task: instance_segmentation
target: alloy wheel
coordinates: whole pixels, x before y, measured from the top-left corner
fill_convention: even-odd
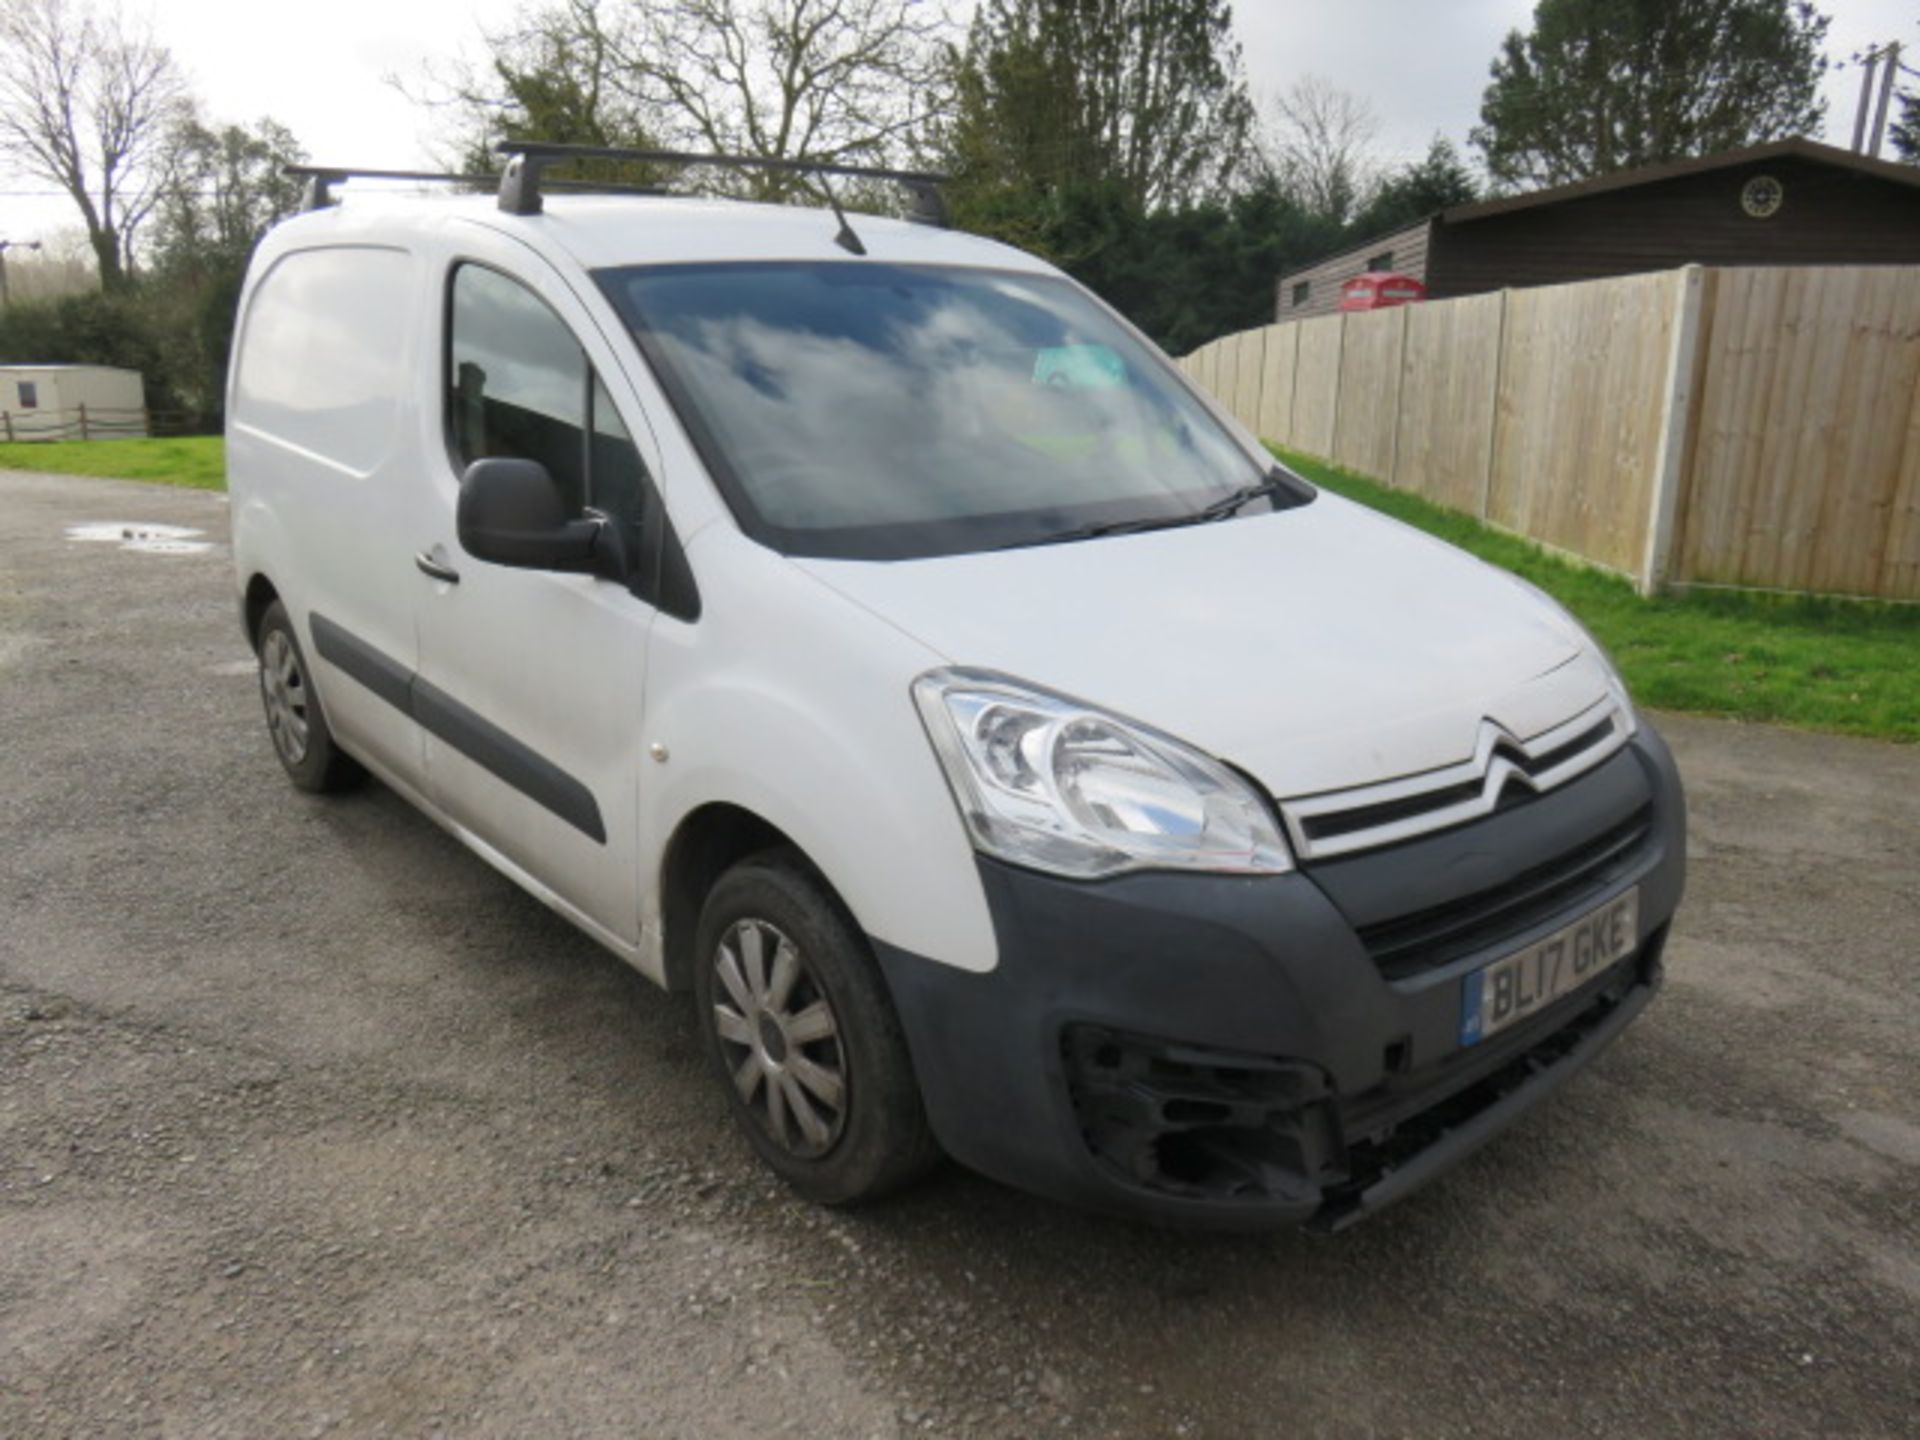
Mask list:
[[[309,695],[296,651],[283,629],[272,629],[266,637],[260,651],[260,681],[269,729],[278,753],[288,765],[298,765],[305,759],[309,743]]]
[[[712,959],[718,983],[714,1004],[714,1023],[737,1093],[763,1131],[784,1150],[801,1159],[815,1159],[830,1151],[844,1130],[847,1107],[847,1074],[838,1018],[797,944],[777,927],[764,920],[738,920],[723,935]]]

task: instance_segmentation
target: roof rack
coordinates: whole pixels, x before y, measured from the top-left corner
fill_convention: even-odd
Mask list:
[[[307,181],[301,209],[312,210],[324,208],[333,202],[332,186],[357,178],[464,184],[479,190],[493,190],[500,185],[501,177],[495,174],[479,174],[381,169],[361,167],[328,167],[290,164],[282,167],[282,174]],[[658,188],[599,181],[568,179],[550,179],[545,184],[555,190],[625,193],[656,196],[668,193]]]
[[[646,150],[526,141],[505,141],[496,147],[498,153],[511,157],[499,181],[499,208],[520,216],[542,213],[542,187],[563,188],[566,182],[545,179],[543,172],[548,165],[583,159],[606,159],[679,166],[711,165],[738,169],[877,180],[901,186],[909,196],[908,220],[944,228],[948,225],[945,203],[938,187],[948,178],[943,174],[841,164],[814,160],[687,152]],[[829,190],[829,204],[839,209]]]

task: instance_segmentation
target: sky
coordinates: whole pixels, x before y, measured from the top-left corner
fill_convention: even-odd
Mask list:
[[[317,163],[413,169],[430,163],[436,118],[401,95],[390,80],[416,84],[426,66],[476,52],[480,26],[502,24],[520,0],[328,0],[312,7],[278,0],[145,0],[159,35],[182,63],[211,118],[246,121],[270,114],[290,127]],[[1263,107],[1301,75],[1316,74],[1371,101],[1380,120],[1379,153],[1388,163],[1419,157],[1436,131],[1462,144],[1475,119],[1489,64],[1506,30],[1526,24],[1533,0],[1235,0],[1235,24],[1243,42],[1248,77]],[[1901,38],[1920,58],[1920,0],[1828,0],[1820,7],[1832,16],[1828,55],[1839,60],[1867,46]],[[45,195],[46,182],[0,169],[0,239],[44,239],[74,223],[69,201]],[[1851,68],[1828,78],[1827,140],[1848,144],[1860,72]],[[142,13],[142,0],[128,0],[133,13]]]

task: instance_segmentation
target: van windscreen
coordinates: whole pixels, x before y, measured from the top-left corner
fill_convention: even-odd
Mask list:
[[[741,262],[625,268],[598,272],[596,279],[624,316],[746,532],[787,554],[821,557],[899,559],[1044,543],[1097,529],[1182,523],[1260,483],[1263,472],[1155,353],[1076,287],[1054,277],[980,269],[859,262]]]

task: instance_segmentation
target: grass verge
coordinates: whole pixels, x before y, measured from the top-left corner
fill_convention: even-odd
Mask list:
[[[225,489],[223,439],[217,436],[169,438],[142,438],[90,441],[0,443],[0,469],[9,469],[137,480],[210,490]]]
[[[1289,465],[1319,485],[1430,533],[1538,584],[1575,614],[1610,651],[1637,700],[1647,706],[1909,742],[1920,741],[1920,606],[1718,591],[1643,599],[1620,577],[1560,558],[1525,539],[1499,532],[1470,517],[1274,446]]]

